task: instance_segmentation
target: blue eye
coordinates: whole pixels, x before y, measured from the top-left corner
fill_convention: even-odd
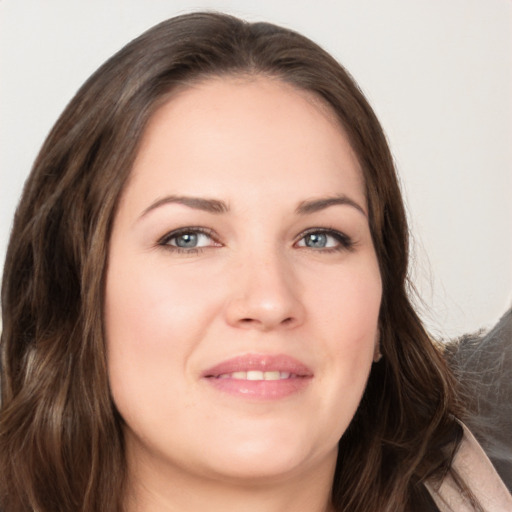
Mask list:
[[[334,251],[339,250],[350,249],[353,245],[352,240],[344,234],[334,230],[311,230],[303,235],[296,245],[299,247],[304,247],[312,249]]]
[[[207,247],[218,245],[212,238],[210,234],[198,228],[187,228],[174,231],[168,234],[159,241],[159,244],[168,248],[180,251],[188,251],[193,252],[201,249]]]
[[[327,247],[330,240],[328,236],[324,233],[312,233],[304,236],[304,242],[305,246],[312,248],[323,248]]]
[[[182,248],[189,248],[196,247],[198,244],[199,237],[197,233],[186,233],[175,237],[171,240],[176,243],[172,243],[171,241],[167,242],[172,244],[170,245],[175,245]]]

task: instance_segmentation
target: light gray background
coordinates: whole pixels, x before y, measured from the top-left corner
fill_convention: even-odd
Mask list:
[[[492,325],[511,303],[512,295],[512,35],[512,2],[508,0],[341,0],[334,1],[276,0],[201,1],[136,0],[0,0],[0,255],[3,262],[13,212],[32,161],[54,121],[82,82],[109,56],[142,31],[165,18],[191,10],[206,9],[221,10],[253,20],[267,20],[293,28],[316,40],[351,71],[374,107],[386,131],[401,175],[414,237],[412,275],[423,297],[422,315],[435,336],[451,336]]]

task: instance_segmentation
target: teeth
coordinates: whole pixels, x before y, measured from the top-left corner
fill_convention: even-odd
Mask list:
[[[264,375],[263,374],[265,380],[280,380],[281,378],[280,372],[278,371],[268,371],[270,372],[265,372]]]
[[[218,376],[217,378],[224,379],[230,378],[233,379],[254,381],[271,380],[282,380],[289,379],[292,374],[288,372],[270,371],[263,372],[261,371],[252,370],[248,371],[239,371],[228,374],[223,374]]]
[[[256,380],[264,380],[264,373],[260,371],[248,371],[247,374],[247,380],[255,381]]]

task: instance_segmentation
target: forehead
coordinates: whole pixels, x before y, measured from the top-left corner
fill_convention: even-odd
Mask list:
[[[332,108],[314,94],[273,78],[244,76],[211,78],[175,91],[164,105],[157,110],[148,123],[133,168],[131,183],[143,188],[152,181],[168,184],[171,180],[181,193],[222,193],[228,183],[242,191],[245,184],[252,186],[263,185],[266,193],[293,182],[295,187],[302,182],[305,194],[310,189],[314,196],[315,179],[322,182],[322,194],[341,188],[357,189],[359,195],[364,195],[364,185],[359,163],[341,124]]]
[[[341,130],[344,134],[344,128],[333,108],[325,99],[313,92],[299,87],[278,77],[259,74],[240,73],[231,75],[209,76],[185,83],[172,90],[151,118],[146,129],[146,133],[152,131],[152,126],[160,122],[161,118],[167,116],[172,112],[182,115],[184,112],[193,113],[200,110],[204,112],[208,110],[220,112],[226,115],[239,109],[239,101],[245,102],[245,114],[253,115],[262,104],[274,104],[279,103],[281,112],[293,110],[293,106],[308,110],[312,116],[320,115],[335,128]]]

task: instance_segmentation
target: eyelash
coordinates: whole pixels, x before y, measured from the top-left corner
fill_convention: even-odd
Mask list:
[[[221,245],[213,234],[211,230],[201,227],[187,227],[171,231],[162,237],[156,244],[174,253],[192,255],[200,253],[212,246],[184,248],[169,244],[172,240],[184,235],[204,235],[208,237],[212,240],[214,246],[220,247]],[[325,235],[334,238],[338,244],[334,247],[316,248],[305,246],[299,246],[314,252],[329,253],[349,251],[354,248],[355,243],[350,237],[339,231],[334,229],[318,228],[309,228],[298,236],[297,240],[294,245],[305,239],[309,235]]]
[[[219,246],[221,245],[214,236],[212,231],[201,227],[187,227],[175,230],[163,236],[157,243],[158,246],[161,246],[170,251],[180,254],[187,254],[191,255],[203,252],[206,247],[197,247],[185,248],[170,244],[170,241],[184,235],[204,235],[208,237],[213,241],[215,246]]]
[[[306,237],[313,234],[330,236],[336,240],[339,244],[334,247],[329,247],[317,249],[305,246],[305,248],[315,252],[330,253],[336,252],[349,251],[353,249],[355,245],[354,240],[345,234],[337,230],[330,228],[310,228],[300,234],[297,243],[301,241]]]

